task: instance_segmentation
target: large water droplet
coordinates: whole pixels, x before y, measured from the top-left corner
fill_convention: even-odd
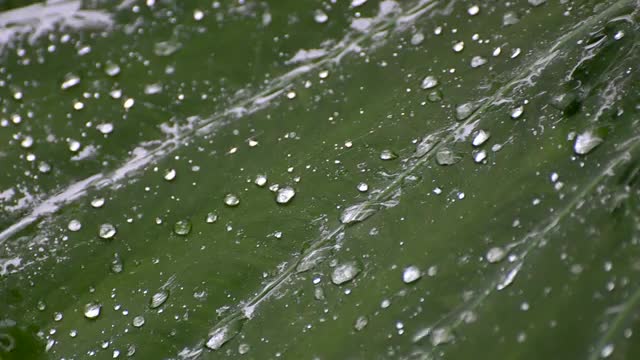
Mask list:
[[[412,265],[404,269],[402,276],[402,279],[404,283],[408,284],[416,281],[421,278],[422,274],[420,270],[417,266]]]
[[[357,190],[361,192],[367,192],[369,188],[367,184],[363,182],[362,182],[357,185]]]
[[[185,236],[189,234],[192,228],[192,223],[188,220],[178,220],[174,225],[174,232],[176,235]]]
[[[574,145],[574,150],[576,154],[581,155],[585,155],[592,151],[592,150],[603,142],[603,139],[595,134],[591,131],[585,131],[577,136]]]
[[[478,147],[484,144],[490,137],[490,133],[486,131],[482,130],[479,130],[475,135],[472,141],[472,145],[475,147]]]
[[[348,262],[343,264],[337,265],[333,270],[331,275],[331,279],[334,284],[339,285],[348,282],[352,280],[359,274],[361,270],[358,264],[352,261],[353,262]]]
[[[280,188],[277,192],[276,198],[276,202],[279,204],[286,204],[290,202],[296,194],[294,189],[292,187],[286,186],[287,187]]]
[[[105,239],[110,239],[114,237],[117,231],[115,227],[112,224],[106,223],[100,226],[98,234],[100,238]]]
[[[157,308],[164,304],[167,300],[169,296],[169,291],[167,290],[161,290],[156,293],[152,295],[150,302],[150,308],[153,309]]]
[[[238,205],[239,205],[240,201],[239,197],[234,194],[227,194],[224,199],[225,206],[226,205],[230,207],[234,207]]]
[[[101,309],[101,305],[97,303],[89,303],[85,305],[84,310],[84,316],[88,319],[95,319],[100,315]]]

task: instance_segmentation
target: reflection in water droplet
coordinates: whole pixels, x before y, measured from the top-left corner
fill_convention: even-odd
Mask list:
[[[577,136],[574,145],[574,150],[576,154],[581,155],[586,155],[603,142],[602,138],[596,135],[591,131],[585,131]]]
[[[167,290],[161,290],[151,296],[150,304],[150,308],[153,309],[157,308],[164,304],[167,300],[169,296],[169,291]]]
[[[217,214],[216,214],[212,212],[208,213],[206,218],[206,222],[210,224],[216,222],[218,218]]]
[[[316,10],[314,13],[314,21],[317,23],[321,23],[319,24],[326,23],[328,20],[328,16],[324,11],[320,10]]]
[[[421,84],[421,88],[426,89],[431,89],[437,86],[438,84],[438,80],[433,76],[429,75],[424,78]]]
[[[137,328],[138,328],[142,327],[145,323],[145,320],[143,316],[137,316],[133,318],[132,324],[133,326]]]
[[[523,106],[519,106],[515,108],[514,108],[511,113],[511,118],[513,119],[517,119],[521,117],[524,111],[524,107]]]
[[[240,201],[239,197],[233,194],[227,194],[224,199],[225,206],[226,205],[232,207],[239,205]]]
[[[477,163],[481,163],[485,161],[487,157],[487,152],[484,150],[475,150],[472,155],[475,162]]]
[[[362,182],[357,185],[357,190],[361,192],[367,192],[369,188],[367,184],[363,182]]]
[[[454,52],[461,52],[464,48],[464,42],[462,41],[458,41],[460,42],[455,43],[452,48]]]
[[[105,201],[105,199],[103,198],[96,198],[91,201],[91,206],[95,208],[100,208],[104,205]]]
[[[402,276],[402,279],[404,283],[408,284],[416,281],[422,277],[422,274],[420,270],[417,266],[412,265],[404,269]]]
[[[116,229],[112,224],[106,223],[100,226],[98,234],[100,238],[105,239],[109,239],[113,237],[116,233]]]
[[[362,331],[368,324],[368,319],[366,316],[362,315],[357,318],[354,325],[354,329],[357,331]]]
[[[343,264],[338,265],[334,268],[332,272],[331,277],[332,282],[336,285],[340,285],[344,283],[348,282],[355,278],[360,272],[361,270],[359,266],[356,262],[348,262]]]
[[[261,175],[257,175],[254,181],[255,184],[261,187],[265,186],[268,180],[266,175],[259,174]]]
[[[384,149],[380,154],[380,159],[383,160],[392,160],[397,158],[398,156],[392,150]]]
[[[73,219],[68,224],[68,229],[73,232],[76,232],[80,230],[82,226],[80,221]]]
[[[171,181],[175,179],[177,174],[175,169],[169,169],[165,171],[164,178],[167,181]]]
[[[456,107],[456,119],[459,121],[465,120],[467,118],[472,114],[475,109],[474,110],[474,105],[471,103],[466,103]]]
[[[85,305],[84,310],[84,316],[88,319],[95,319],[100,315],[101,309],[101,305],[97,303],[89,303]]]
[[[277,193],[276,198],[276,202],[279,204],[286,204],[290,202],[296,194],[295,190],[291,187],[289,186],[285,186],[287,187],[280,188]]]
[[[192,226],[191,222],[188,220],[178,220],[174,225],[174,232],[176,235],[185,236],[189,234],[191,232]]]

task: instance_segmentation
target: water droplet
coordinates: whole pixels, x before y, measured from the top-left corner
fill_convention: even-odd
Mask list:
[[[181,45],[179,42],[171,40],[167,40],[169,41],[165,41],[157,42],[154,46],[154,53],[158,56],[169,56],[173,54],[178,51],[181,47]]]
[[[265,186],[268,180],[266,175],[260,174],[261,175],[257,175],[254,181],[255,184],[261,187]]]
[[[60,312],[55,312],[53,316],[54,321],[58,322],[62,320],[63,318],[63,314]]]
[[[135,103],[135,100],[132,98],[128,98],[123,102],[123,106],[125,110],[130,110],[128,109],[132,108]]]
[[[506,251],[500,247],[494,247],[490,249],[489,249],[485,257],[488,262],[491,263],[497,263],[501,261],[505,258],[506,254]]]
[[[510,12],[506,12],[503,16],[503,21],[502,19],[503,26],[508,26],[517,24],[520,20],[515,12],[509,11]]]
[[[75,338],[77,336],[78,332],[77,330],[73,329],[69,331],[69,336],[73,338]]]
[[[211,350],[216,350],[220,349],[223,345],[232,339],[238,334],[241,329],[242,322],[239,320],[231,320],[233,321],[224,324],[212,330],[209,334],[209,338],[206,343],[205,346]]]
[[[496,288],[499,292],[500,291],[512,284],[519,272],[521,268],[522,264],[520,263],[511,269],[501,280],[497,285]]]
[[[339,285],[343,284],[352,280],[359,274],[361,270],[359,266],[356,262],[348,262],[343,264],[337,265],[333,270],[331,276],[331,280],[335,285]]]
[[[105,201],[105,199],[103,198],[96,198],[91,201],[91,206],[95,208],[100,208],[104,205]]]
[[[591,131],[585,131],[577,136],[574,145],[574,150],[576,154],[581,155],[586,155],[603,142],[602,138],[596,135]]]
[[[478,14],[480,10],[479,6],[475,5],[473,5],[467,9],[468,14],[472,16],[474,16]]]
[[[545,0],[528,0],[528,3],[533,6],[536,7],[541,5],[545,3],[547,1]]]
[[[436,162],[440,165],[446,166],[448,165],[452,165],[458,162],[461,158],[461,156],[460,156],[450,149],[446,148],[444,148],[439,150],[436,154]]]
[[[367,317],[363,315],[364,316],[359,316],[356,320],[354,325],[354,329],[357,331],[362,331],[368,324],[368,319]]]
[[[453,341],[454,337],[451,329],[449,328],[435,328],[431,333],[430,339],[433,346],[437,346],[443,344],[449,343],[449,342]]]
[[[412,265],[404,269],[402,276],[402,279],[404,283],[408,284],[416,281],[422,277],[422,274],[420,270],[417,266]]]
[[[105,73],[109,76],[113,77],[117,76],[120,72],[120,66],[117,64],[109,62],[105,67]]]
[[[456,107],[456,119],[459,121],[465,120],[467,118],[472,114],[475,109],[475,108],[474,104],[470,103],[466,103]]]
[[[80,82],[80,77],[75,74],[71,73],[70,73],[66,75],[65,76],[61,85],[61,89],[64,90],[71,88],[79,84]]]
[[[116,228],[112,224],[106,223],[100,226],[98,234],[100,238],[105,239],[109,239],[113,238],[116,233]]]
[[[250,345],[246,343],[243,343],[238,346],[238,353],[241,355],[247,354],[250,350]]]
[[[70,140],[69,143],[69,150],[73,152],[77,152],[80,148],[81,146],[80,142],[79,142],[75,140]]]
[[[383,160],[392,160],[397,158],[398,156],[392,150],[384,149],[380,154],[380,159]]]
[[[193,13],[193,19],[196,21],[201,21],[204,17],[204,12],[198,9],[195,9]]]
[[[295,91],[289,91],[286,95],[287,98],[291,100],[296,98],[297,95]]]
[[[477,150],[479,151],[474,151],[472,155],[475,162],[477,163],[481,163],[485,161],[487,157],[487,152],[484,150]]]
[[[320,24],[325,23],[328,21],[328,16],[324,11],[320,10],[316,10],[314,13],[314,20],[315,22]]]
[[[478,147],[484,144],[490,137],[490,133],[484,130],[481,130],[477,131],[472,141],[472,145],[475,147]]]
[[[607,358],[612,355],[612,354],[614,351],[614,345],[612,344],[607,344],[601,349],[600,356],[602,358]]]
[[[74,232],[76,232],[80,230],[82,226],[80,221],[76,219],[72,219],[68,224],[67,228],[71,231]]]
[[[367,184],[363,182],[362,182],[357,185],[357,190],[361,192],[367,192],[369,188]]]
[[[296,195],[295,191],[292,187],[286,186],[287,187],[280,188],[277,193],[276,198],[276,202],[280,204],[285,204],[290,202],[292,198]]]
[[[474,56],[472,59],[470,64],[472,68],[477,68],[487,63],[487,59],[483,57],[479,56]]]
[[[429,75],[424,78],[421,84],[421,88],[426,89],[431,89],[435,87],[439,84],[438,80],[433,76]]]
[[[147,95],[152,95],[157,94],[161,92],[163,88],[162,84],[156,83],[152,83],[154,84],[149,84],[145,86],[144,93]]]
[[[177,235],[181,236],[185,236],[189,234],[191,232],[192,226],[191,222],[188,220],[178,220],[174,225],[174,233]]]
[[[36,308],[40,311],[44,311],[46,309],[46,305],[44,301],[43,300],[39,300],[36,305]]]
[[[238,205],[239,205],[240,201],[239,197],[233,194],[227,194],[224,199],[225,206],[226,205],[230,207],[234,207]]]
[[[207,214],[205,221],[210,224],[216,222],[218,218],[217,214],[211,212]]]
[[[96,319],[100,314],[102,305],[101,305],[97,303],[89,303],[85,305],[84,310],[84,316],[88,319]]]
[[[422,43],[423,42],[425,37],[423,33],[419,32],[417,33],[416,33],[411,37],[410,42],[412,45],[416,46]]]
[[[517,119],[521,117],[524,111],[524,107],[523,106],[519,106],[515,108],[514,108],[511,113],[511,118],[513,119]]]
[[[132,325],[137,328],[138,328],[142,327],[145,323],[145,320],[143,316],[137,316],[133,318]]]
[[[442,100],[443,98],[442,92],[438,90],[432,90],[427,96],[427,100],[431,102],[438,102]]]
[[[38,169],[40,172],[45,174],[50,172],[51,171],[51,167],[48,163],[44,162],[40,162],[38,166]]]
[[[123,262],[118,253],[115,253],[111,262],[111,271],[116,274],[118,274],[122,272],[124,267]]]
[[[169,296],[169,291],[167,290],[161,290],[156,293],[152,295],[150,302],[150,305],[149,305],[151,309],[155,309],[159,307],[164,304],[167,300]]]
[[[113,131],[114,127],[112,123],[101,123],[103,124],[98,124],[96,127],[101,133],[106,135],[107,134],[111,133]]]
[[[456,53],[463,51],[464,47],[464,42],[462,41],[458,41],[460,42],[455,43],[452,48],[454,52],[458,52]]]
[[[321,71],[320,71],[318,75],[320,79],[326,79],[328,77],[329,73],[329,71],[327,70],[323,70]]]

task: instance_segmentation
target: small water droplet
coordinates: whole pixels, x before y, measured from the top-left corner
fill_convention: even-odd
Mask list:
[[[85,305],[84,310],[84,316],[88,319],[96,319],[100,314],[102,305],[101,305],[97,303],[89,303]]]
[[[209,338],[205,344],[206,347],[211,350],[218,350],[225,344],[236,336],[239,332],[242,324],[240,320],[232,320],[232,321],[222,325],[216,328],[209,333]]]
[[[480,10],[479,6],[475,5],[473,5],[467,9],[468,14],[472,16],[474,16],[478,14]]]
[[[611,356],[613,354],[614,350],[614,345],[612,344],[607,344],[601,349],[600,356],[602,358],[607,358]]]
[[[177,235],[181,236],[185,236],[189,234],[191,232],[192,226],[191,222],[188,220],[178,220],[174,225],[174,233]]]
[[[545,3],[547,1],[545,0],[528,0],[528,3],[533,6],[536,7],[541,5]]]
[[[216,222],[218,218],[217,214],[211,212],[207,214],[205,221],[210,224]]]
[[[503,16],[503,21],[502,19],[503,26],[508,26],[517,24],[520,20],[515,12],[509,11],[510,12],[506,12]]]
[[[501,261],[505,258],[506,254],[506,252],[503,248],[499,247],[494,247],[490,249],[489,249],[486,254],[485,256],[486,260],[490,263],[497,263]]]
[[[114,127],[112,123],[101,123],[103,124],[99,124],[96,126],[97,130],[106,135],[107,134],[111,133],[113,131]]]
[[[367,184],[363,182],[362,182],[357,185],[357,190],[361,192],[367,192],[369,188]]]
[[[154,46],[154,53],[158,56],[169,56],[175,53],[181,48],[181,44],[179,42],[172,40],[164,41],[157,42]]]
[[[484,144],[490,137],[490,133],[484,130],[481,130],[477,131],[472,141],[472,145],[475,147],[478,147]]]
[[[443,344],[449,343],[449,342],[453,341],[454,337],[451,329],[446,327],[438,328],[434,329],[431,333],[430,339],[433,346],[437,346]]]
[[[454,52],[458,52],[456,53],[463,51],[464,47],[464,42],[462,41],[458,41],[460,42],[455,43],[452,48]]]
[[[472,59],[470,64],[472,68],[477,68],[487,63],[487,59],[483,57],[479,56],[474,56]]]
[[[286,95],[287,98],[291,100],[296,98],[297,95],[295,91],[289,91]]]
[[[368,319],[366,316],[362,315],[357,318],[354,325],[354,329],[357,331],[362,331],[368,324]]]
[[[410,43],[415,46],[416,46],[422,43],[423,42],[425,37],[423,33],[419,32],[414,34],[413,35],[410,40]]]
[[[98,234],[100,238],[105,239],[109,239],[113,238],[116,233],[116,228],[112,224],[106,223],[100,226]]]
[[[225,206],[226,205],[230,207],[234,207],[239,205],[240,201],[239,197],[233,194],[227,194],[224,199]]]
[[[461,158],[461,156],[460,156],[450,149],[446,148],[441,148],[436,154],[436,162],[440,165],[445,166],[452,165],[458,162]]]
[[[417,266],[412,265],[404,269],[402,276],[402,279],[404,283],[408,284],[416,281],[422,277],[422,274],[420,270]]]
[[[383,160],[392,160],[397,158],[398,156],[392,150],[386,149],[380,153],[380,159]]]
[[[159,307],[164,304],[167,300],[169,296],[169,291],[167,290],[161,290],[156,293],[152,295],[150,302],[150,305],[149,305],[151,309],[155,309]]]
[[[82,226],[82,225],[80,221],[76,219],[72,219],[68,224],[67,229],[73,232],[76,232],[80,230]]]
[[[286,187],[280,188],[277,193],[276,198],[276,202],[279,204],[286,204],[290,202],[296,194],[295,190],[291,187],[287,186]]]
[[[250,345],[246,343],[243,343],[238,346],[238,353],[241,355],[247,354],[250,350]]]
[[[339,285],[343,284],[352,280],[360,273],[361,269],[357,263],[352,261],[338,265],[333,269],[331,276],[331,280],[335,285]]]
[[[109,62],[105,67],[105,73],[109,76],[113,77],[117,76],[120,72],[120,66],[117,64]]]
[[[511,118],[513,119],[517,119],[521,117],[524,111],[524,107],[523,106],[519,106],[515,108],[514,108],[511,113]]]
[[[63,318],[63,314],[60,312],[55,312],[53,316],[54,321],[58,322],[62,320]]]
[[[320,24],[325,23],[328,21],[328,16],[324,11],[320,10],[316,10],[314,13],[314,20],[315,22]]]
[[[473,158],[476,163],[481,163],[485,161],[487,157],[487,152],[484,150],[477,150],[472,153]]]
[[[465,120],[467,118],[472,114],[475,109],[475,106],[471,103],[466,103],[460,105],[456,107],[456,119],[459,121]]]
[[[118,253],[114,253],[113,260],[112,258],[111,265],[111,271],[116,274],[122,273],[124,265],[123,262]]]
[[[266,175],[260,174],[258,175],[257,175],[254,181],[255,184],[261,187],[265,186],[268,180]]]
[[[75,74],[71,73],[68,73],[64,78],[62,83],[61,85],[61,89],[64,90],[71,88],[79,84],[80,82],[80,77]]]
[[[193,13],[193,19],[196,21],[201,21],[204,17],[204,13],[202,10],[196,9]]]
[[[104,205],[105,201],[105,199],[103,198],[96,198],[91,201],[91,206],[95,208],[100,208]]]

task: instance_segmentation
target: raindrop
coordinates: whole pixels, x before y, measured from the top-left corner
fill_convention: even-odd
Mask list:
[[[104,205],[105,201],[105,199],[103,198],[96,198],[91,201],[91,206],[95,208],[100,208]]]
[[[54,321],[58,322],[62,320],[63,318],[63,314],[60,312],[55,312],[53,317]]]
[[[536,7],[541,5],[545,3],[547,1],[545,0],[528,0],[528,3],[533,6]]]
[[[421,88],[424,89],[431,89],[435,87],[440,83],[438,81],[434,76],[430,75],[424,78],[421,84]]]
[[[478,14],[480,10],[479,6],[475,5],[473,5],[467,9],[468,14],[472,16],[474,16]]]
[[[511,118],[513,119],[517,119],[521,117],[524,111],[524,107],[523,106],[519,106],[515,108],[514,108],[511,113]]]
[[[421,278],[422,274],[420,270],[417,266],[412,265],[404,269],[402,276],[402,278],[403,282],[407,284],[412,283],[416,281]]]
[[[207,214],[205,221],[210,224],[216,222],[218,218],[217,214],[211,212]]]
[[[85,305],[84,310],[84,316],[88,319],[95,319],[100,315],[101,309],[101,305],[97,303],[89,303]]]
[[[212,350],[216,350],[220,349],[223,345],[235,337],[239,332],[241,328],[241,321],[237,320],[231,320],[233,321],[224,324],[216,328],[209,333],[209,338],[205,345],[208,349]]]
[[[331,276],[331,280],[335,285],[339,285],[343,284],[352,280],[359,274],[361,270],[359,266],[356,262],[348,262],[343,264],[337,265],[333,270]]]
[[[472,68],[476,68],[481,66],[487,63],[487,59],[483,57],[479,56],[474,56],[472,59],[470,64]]]
[[[362,182],[357,185],[357,190],[361,192],[367,192],[369,188],[367,184],[363,182]]]
[[[574,150],[576,154],[581,155],[586,155],[603,142],[602,138],[596,135],[591,131],[585,131],[577,136],[574,145]]]
[[[612,355],[612,354],[614,351],[614,345],[612,344],[607,344],[601,349],[600,353],[600,357],[603,358],[607,358]]]
[[[178,220],[174,225],[174,233],[177,235],[181,236],[185,236],[189,234],[191,232],[192,226],[191,222],[188,220]]]
[[[314,13],[314,20],[315,22],[320,24],[325,23],[328,21],[328,15],[324,12],[321,10],[316,10]]]
[[[472,114],[475,109],[474,105],[471,103],[466,103],[456,107],[456,119],[459,121],[465,120],[467,118]]]
[[[487,156],[487,152],[484,150],[480,150],[478,151],[474,151],[473,154],[473,158],[476,163],[481,163],[486,160]]]
[[[44,311],[46,309],[46,305],[43,300],[39,300],[36,305],[37,309],[40,311]]]
[[[392,160],[397,158],[398,156],[391,150],[385,149],[384,151],[383,149],[379,156],[381,160]]]
[[[80,82],[80,77],[72,73],[66,74],[61,85],[61,89],[64,90],[71,88],[79,84]]]
[[[118,64],[112,63],[111,62],[107,64],[105,68],[105,73],[110,76],[113,77],[117,76],[120,72],[120,67]]]
[[[461,158],[460,156],[450,149],[444,148],[439,150],[436,154],[436,162],[440,165],[446,166],[448,165],[452,165],[458,162]]]
[[[135,100],[131,98],[127,98],[123,103],[123,106],[125,110],[129,110],[135,104]]]
[[[103,124],[99,124],[95,127],[103,134],[108,134],[112,132],[114,128],[113,124],[111,123],[101,123]]]
[[[359,316],[356,320],[354,325],[354,329],[357,331],[362,331],[368,324],[368,319],[367,317],[363,315],[364,316]]]
[[[38,170],[42,173],[46,173],[50,172],[51,168],[51,167],[48,163],[44,162],[40,162],[38,166]]]
[[[75,140],[70,140],[69,143],[69,150],[73,152],[77,152],[80,148],[81,146],[80,142],[79,142]]]
[[[416,46],[422,43],[423,42],[425,37],[423,33],[419,32],[420,33],[416,33],[411,37],[410,42],[412,45]]]
[[[106,223],[100,226],[98,234],[100,238],[105,239],[109,239],[113,238],[116,233],[116,229],[112,224]]]
[[[160,290],[152,296],[150,301],[150,305],[149,305],[151,309],[155,309],[159,307],[164,304],[167,300],[169,296],[169,291],[167,290]]]
[[[175,179],[177,174],[175,169],[167,169],[169,170],[165,171],[164,178],[166,181],[171,181]]]
[[[153,83],[155,84],[150,84],[145,86],[144,93],[147,95],[151,95],[160,93],[162,90],[162,85],[157,83]]]
[[[461,41],[456,43],[453,45],[453,51],[459,53],[457,52],[461,52],[464,48],[464,43],[465,42]]]
[[[232,207],[239,205],[240,201],[239,197],[233,194],[230,193],[225,196],[224,201],[225,205]]]
[[[506,254],[506,251],[500,247],[493,247],[487,251],[485,258],[490,263],[497,263],[501,261],[505,258]]]
[[[291,187],[289,186],[285,186],[287,187],[280,188],[277,193],[276,198],[276,202],[279,204],[286,204],[290,202],[296,194],[295,190]]]
[[[67,229],[73,232],[76,232],[80,230],[82,226],[80,221],[76,219],[72,219],[68,224]]]
[[[351,3],[351,7],[353,8],[358,7],[366,3],[368,1],[366,0],[352,0]]]
[[[427,96],[427,100],[431,102],[438,102],[442,100],[443,99],[443,95],[442,94],[439,90],[432,90]]]
[[[484,130],[479,130],[474,137],[472,141],[472,145],[475,147],[478,147],[484,144],[490,137],[490,133]]]
[[[111,271],[114,273],[118,274],[122,272],[123,270],[123,263],[118,253],[115,253],[113,258],[111,262]]]
[[[257,175],[254,181],[255,184],[261,187],[265,186],[267,182],[267,176],[262,174],[258,175]]]
[[[193,13],[193,17],[195,21],[199,21],[203,19],[204,17],[204,12],[198,9],[195,9]]]
[[[287,98],[291,100],[296,98],[297,95],[295,91],[289,91],[286,95]]]
[[[329,73],[329,71],[327,70],[323,70],[321,71],[320,71],[318,75],[320,79],[326,79],[328,77]]]
[[[133,318],[132,325],[137,328],[138,328],[142,327],[145,323],[145,320],[143,316],[137,316]]]

